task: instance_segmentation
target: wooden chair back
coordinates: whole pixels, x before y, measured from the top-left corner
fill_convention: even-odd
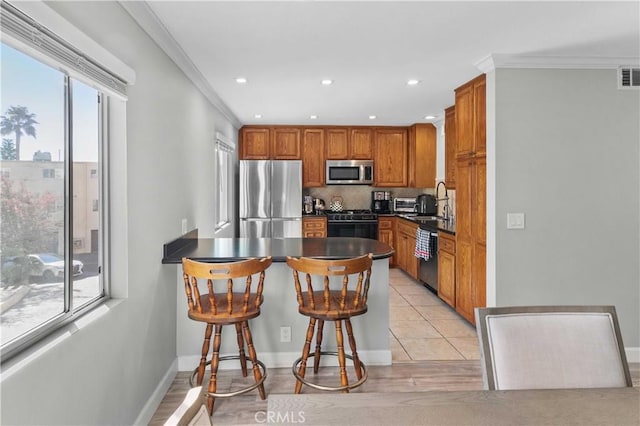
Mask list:
[[[324,311],[325,315],[336,317],[349,316],[366,312],[367,306],[367,299],[370,282],[372,262],[372,253],[354,258],[337,260],[326,260],[301,257],[297,258],[287,257],[287,265],[292,268],[297,299],[301,313],[308,313],[312,311]],[[330,276],[342,276],[342,284],[339,290],[330,290]],[[322,289],[314,289],[312,276],[322,276]],[[299,273],[305,274],[306,289],[303,290],[300,280]],[[357,280],[351,280],[351,289],[349,275],[357,274]]]
[[[211,263],[199,262],[185,258],[182,259],[183,275],[187,300],[189,311],[199,314],[207,314],[218,315],[223,314],[232,315],[237,314],[241,315],[259,308],[262,302],[262,295],[265,275],[265,271],[272,263],[271,256],[260,259],[253,258],[247,260],[229,263]],[[214,285],[214,280],[227,280],[226,292],[215,292]],[[244,287],[241,291],[234,293],[234,278],[246,277]],[[206,297],[202,297],[198,284],[199,280],[206,281],[207,290]],[[252,293],[253,275],[260,273],[256,292]]]

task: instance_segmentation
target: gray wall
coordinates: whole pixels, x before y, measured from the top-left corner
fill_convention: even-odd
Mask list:
[[[216,130],[235,140],[237,130],[213,108],[177,67],[147,36],[118,4],[113,2],[50,2],[50,6],[69,21],[134,69],[137,74],[137,83],[130,88],[127,109],[127,152],[112,165],[121,183],[111,189],[118,206],[128,205],[128,209],[111,212],[114,219],[114,286],[123,298],[86,325],[71,330],[50,347],[3,367],[1,424],[132,424],[176,360],[176,298],[179,294],[176,282],[176,266],[161,265],[162,245],[181,234],[181,218],[187,218],[191,227],[198,227],[203,234],[213,234],[213,143]],[[115,152],[126,147],[113,147]]]
[[[640,91],[617,90],[615,70],[517,70],[497,69],[495,82],[496,218],[496,305],[555,304],[611,304],[616,306],[626,347],[640,347],[639,200]],[[506,230],[507,212],[525,212],[527,227],[523,230]]]

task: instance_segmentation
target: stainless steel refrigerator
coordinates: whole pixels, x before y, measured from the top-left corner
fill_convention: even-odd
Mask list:
[[[268,237],[275,238],[302,237],[302,162],[298,160],[241,160],[239,172],[239,222],[240,237]]]

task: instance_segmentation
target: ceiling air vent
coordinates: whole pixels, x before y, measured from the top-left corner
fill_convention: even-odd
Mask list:
[[[623,66],[624,67],[619,67],[618,78],[618,87],[621,89],[629,89],[633,88],[640,89],[640,68],[627,67]]]

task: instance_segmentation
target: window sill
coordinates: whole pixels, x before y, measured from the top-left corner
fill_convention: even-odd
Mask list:
[[[226,222],[225,222],[216,226],[214,230],[214,235],[221,232],[225,229],[229,227],[231,224],[232,223],[228,221]]]
[[[12,357],[1,365],[1,375],[0,384],[24,368],[28,368],[29,364],[55,347],[70,338],[77,332],[88,326],[92,323],[108,314],[113,309],[122,303],[126,299],[115,299],[111,298],[57,330]]]

